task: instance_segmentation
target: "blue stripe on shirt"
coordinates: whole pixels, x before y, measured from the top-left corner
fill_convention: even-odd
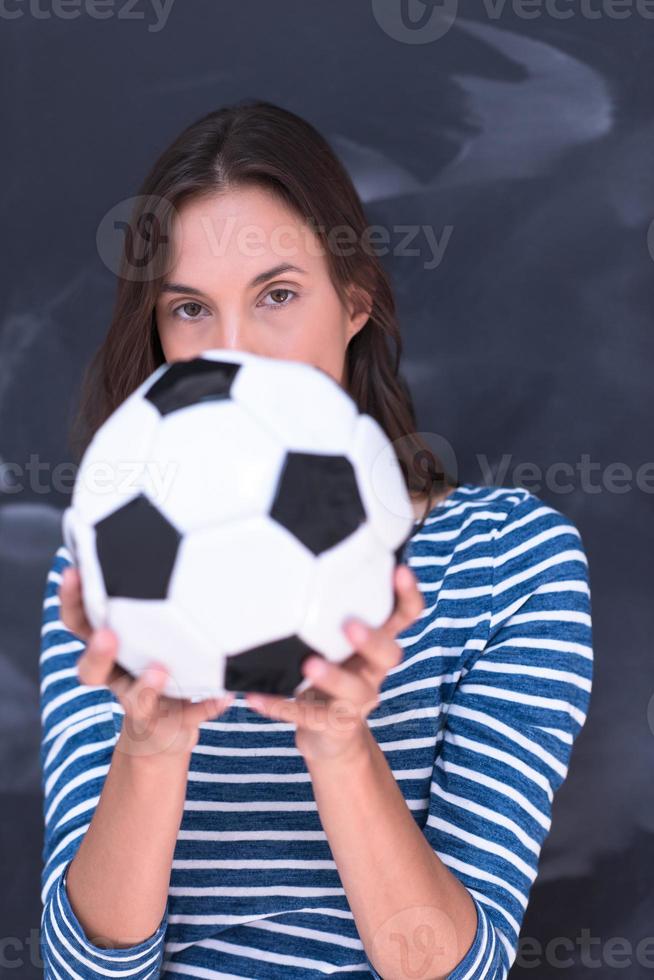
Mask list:
[[[477,486],[467,482],[436,507],[408,543],[404,557],[417,576],[426,603],[421,617],[398,637],[404,658],[385,678],[378,706],[367,719],[415,819],[442,862],[468,887],[478,913],[477,933],[449,980],[505,978],[517,954],[518,937],[542,845],[550,829],[553,796],[567,775],[572,747],[588,712],[593,664],[588,565],[578,530],[568,518],[525,489]],[[75,665],[85,645],[59,622],[58,583],[71,557],[63,546],[56,553],[45,587],[40,667],[45,837],[42,880],[42,944],[46,977],[190,977],[315,978],[337,971],[353,978],[379,976],[364,950],[319,818],[306,765],[295,748],[293,726],[262,718],[238,696],[226,713],[202,725],[190,766],[184,812],[175,850],[167,906],[157,932],[137,946],[114,950],[96,947],[84,933],[67,899],[64,874],[92,817],[122,724],[123,708],[110,690],[79,685]]]

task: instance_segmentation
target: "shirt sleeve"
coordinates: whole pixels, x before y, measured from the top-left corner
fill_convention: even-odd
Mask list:
[[[66,888],[67,870],[90,823],[109,769],[117,735],[112,707],[114,696],[108,687],[85,686],[79,682],[76,664],[86,644],[61,623],[58,590],[63,569],[73,562],[70,553],[63,545],[57,551],[48,574],[44,593],[40,659],[41,768],[44,826],[43,862],[41,878],[42,913],[40,942],[46,980],[95,980],[119,977],[134,980],[159,977],[167,923],[168,907],[156,932],[138,945],[113,949],[96,945],[84,932],[71,906]]]
[[[423,833],[446,866],[468,888],[477,912],[477,930],[470,948],[447,980],[505,980],[517,954],[519,935],[544,840],[550,831],[553,796],[567,776],[573,743],[586,720],[591,691],[593,660],[589,571],[579,531],[569,519],[531,493],[510,507],[503,524],[489,534],[493,564],[490,616],[485,644],[462,669],[448,711],[433,770],[428,813]],[[373,977],[381,979],[368,960]]]

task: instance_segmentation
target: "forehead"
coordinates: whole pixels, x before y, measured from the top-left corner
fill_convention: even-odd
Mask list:
[[[185,201],[177,208],[173,228],[177,274],[183,269],[200,271],[201,267],[219,262],[232,276],[238,273],[245,279],[265,267],[288,262],[316,272],[325,269],[322,244],[301,216],[273,193],[259,187],[245,187]]]

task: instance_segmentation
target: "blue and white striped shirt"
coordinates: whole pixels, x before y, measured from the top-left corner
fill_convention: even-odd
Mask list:
[[[578,530],[568,518],[525,489],[463,483],[435,507],[407,543],[403,558],[415,572],[426,603],[421,616],[398,637],[404,658],[384,679],[378,704],[367,720],[415,820],[437,855],[470,891],[479,917],[474,941],[450,979],[505,978],[517,955],[518,937],[543,842],[550,830],[553,796],[567,775],[572,745],[586,719],[591,689],[593,661],[588,564]],[[203,724],[191,760],[183,815],[176,843],[166,910],[156,933],[135,947],[114,949],[96,947],[85,934],[67,897],[65,875],[94,813],[124,716],[121,704],[108,688],[81,685],[75,667],[85,644],[60,623],[58,589],[63,568],[73,560],[63,545],[56,553],[45,587],[40,663],[42,736],[41,758],[45,836],[43,853],[41,942],[46,978],[97,980],[167,976],[207,978],[316,978],[337,972],[353,979],[378,976],[364,949],[320,819],[306,765],[295,746],[293,725],[270,720],[250,709],[239,694],[225,713]]]

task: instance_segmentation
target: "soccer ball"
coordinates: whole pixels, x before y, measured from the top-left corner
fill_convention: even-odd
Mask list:
[[[78,467],[71,504],[63,514],[62,535],[80,572],[84,606],[92,628],[109,627],[119,635],[118,663],[137,678],[151,660],[162,662],[170,673],[163,694],[197,700],[239,690],[295,695],[310,684],[301,674],[301,662],[314,651],[338,663],[354,651],[342,628],[350,615],[379,627],[394,608],[393,572],[415,519],[396,453],[383,430],[325,371],[303,363],[213,348],[191,359],[159,366],[97,430]]]

